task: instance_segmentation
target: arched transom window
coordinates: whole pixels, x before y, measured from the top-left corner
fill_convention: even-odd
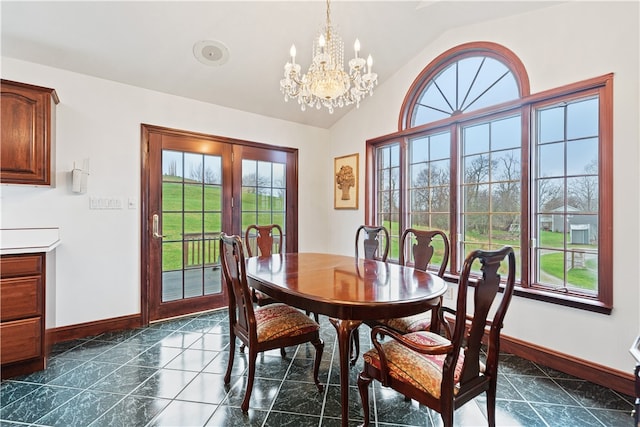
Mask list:
[[[502,62],[489,56],[473,54],[474,56],[458,59],[447,65],[432,78],[426,80],[426,84],[424,88],[418,95],[413,107],[410,127],[414,127],[439,120],[448,118],[454,115],[470,112],[516,99],[520,97],[518,82],[509,68]]]

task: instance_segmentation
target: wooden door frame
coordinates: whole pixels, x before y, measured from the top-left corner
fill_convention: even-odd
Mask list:
[[[150,246],[153,242],[149,235],[152,225],[150,214],[151,210],[150,201],[150,184],[151,180],[149,152],[150,134],[155,133],[176,136],[189,137],[240,146],[253,147],[262,149],[282,151],[293,155],[292,164],[287,167],[293,169],[287,172],[287,185],[294,184],[286,203],[288,228],[291,234],[286,236],[290,246],[290,251],[297,251],[298,233],[297,225],[298,221],[298,149],[236,139],[164,127],[142,123],[141,128],[141,187],[140,206],[141,216],[140,220],[141,246],[141,256],[140,260],[141,280],[140,304],[142,325],[148,325],[150,317],[150,306],[149,302],[150,288],[150,267],[151,263],[147,261],[150,255]],[[235,215],[235,207],[231,215]],[[225,299],[227,294],[223,291]]]

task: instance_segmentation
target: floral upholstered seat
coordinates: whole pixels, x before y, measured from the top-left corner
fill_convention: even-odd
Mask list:
[[[319,325],[312,319],[293,307],[280,303],[274,303],[262,307],[256,308],[254,312],[257,326],[257,336],[258,342],[263,342],[285,337],[290,337],[307,334],[319,330]]]
[[[385,325],[392,329],[406,333],[422,331],[426,331],[430,329],[431,321],[431,316],[424,313],[420,313],[415,315],[401,318],[381,319],[377,321],[378,324]]]
[[[419,353],[399,344],[395,341],[390,341],[382,344],[389,369],[389,374],[399,381],[406,382],[412,385],[416,388],[437,398],[440,397],[442,377],[442,368],[446,354],[432,355]],[[416,344],[425,346],[444,345],[449,345],[451,341],[441,336],[430,332],[420,331],[404,335],[404,338]],[[378,352],[374,347],[363,355],[364,361],[380,370],[380,357]],[[454,374],[454,384],[458,385],[464,359],[464,351],[461,350]],[[485,366],[480,363],[480,370],[484,373]]]

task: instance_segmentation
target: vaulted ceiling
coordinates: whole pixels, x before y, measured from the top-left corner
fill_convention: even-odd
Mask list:
[[[296,44],[299,62],[305,71],[311,59],[312,39],[324,23],[326,12],[325,1],[89,1],[3,1],[1,5],[1,52],[3,56],[41,64],[293,122],[329,128],[354,106],[329,114],[326,109],[301,111],[296,101],[285,103],[278,87],[292,42]],[[353,56],[352,42],[359,38],[364,56],[370,53],[374,59],[374,69],[381,85],[404,64],[445,31],[468,24],[495,19],[553,5],[558,2],[540,1],[348,1],[334,0],[331,4],[331,20],[345,43],[345,61]],[[219,66],[204,65],[194,57],[194,45],[204,39],[222,42],[229,50],[228,62]]]

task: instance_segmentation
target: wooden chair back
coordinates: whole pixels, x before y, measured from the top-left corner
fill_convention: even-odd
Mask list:
[[[257,256],[269,256],[275,253],[278,254],[282,253],[283,247],[283,233],[281,228],[278,224],[260,225],[254,224],[247,227],[245,234],[245,244],[248,257]],[[260,306],[271,304],[278,301],[265,294],[252,289],[252,297],[254,302]]]
[[[355,258],[359,259],[361,235],[362,237],[362,245],[365,259],[377,260],[385,262],[388,256],[390,244],[390,239],[388,230],[383,226],[362,225],[356,230],[355,245]],[[378,252],[382,246],[382,252]],[[381,242],[381,235],[383,240]]]
[[[278,224],[262,225],[253,224],[247,227],[245,234],[245,243],[247,251],[247,255],[250,257],[255,256],[268,256],[277,253],[282,253],[283,243],[283,233],[282,229]]]
[[[510,246],[494,251],[476,250],[469,254],[465,260],[459,282],[456,310],[441,308],[441,322],[446,325],[452,346],[445,358],[441,391],[441,402],[444,413],[451,412],[464,403],[487,390],[488,418],[495,421],[495,399],[497,380],[498,361],[500,349],[500,333],[506,313],[511,301],[515,284],[515,273],[516,267],[514,251]],[[472,313],[467,315],[468,290],[474,274],[472,270],[473,265],[478,262],[481,266],[481,274],[474,287]],[[454,382],[454,372],[461,349],[464,349],[465,357],[457,391]],[[488,327],[487,352],[484,372],[480,372],[481,360],[481,348]],[[452,331],[444,315],[447,311],[455,316],[455,323]],[[504,282],[502,298],[496,303],[496,298]],[[506,282],[502,281],[502,275],[506,272]],[[489,319],[489,312],[494,311],[493,318]]]
[[[399,261],[401,265],[409,265],[426,272],[430,266],[435,267],[432,263],[433,257],[436,251],[433,244],[434,239],[441,239],[442,243],[442,251],[438,250],[438,254],[440,259],[436,269],[438,276],[443,277],[446,270],[449,258],[449,240],[447,236],[443,231],[437,230],[420,230],[412,228],[408,228],[401,234]]]
[[[256,324],[252,299],[252,292],[247,283],[245,265],[245,259],[242,242],[239,236],[223,234],[220,235],[220,246],[221,262],[223,277],[227,287],[230,326],[234,329],[236,335],[244,338],[243,341],[250,342],[257,342]]]

